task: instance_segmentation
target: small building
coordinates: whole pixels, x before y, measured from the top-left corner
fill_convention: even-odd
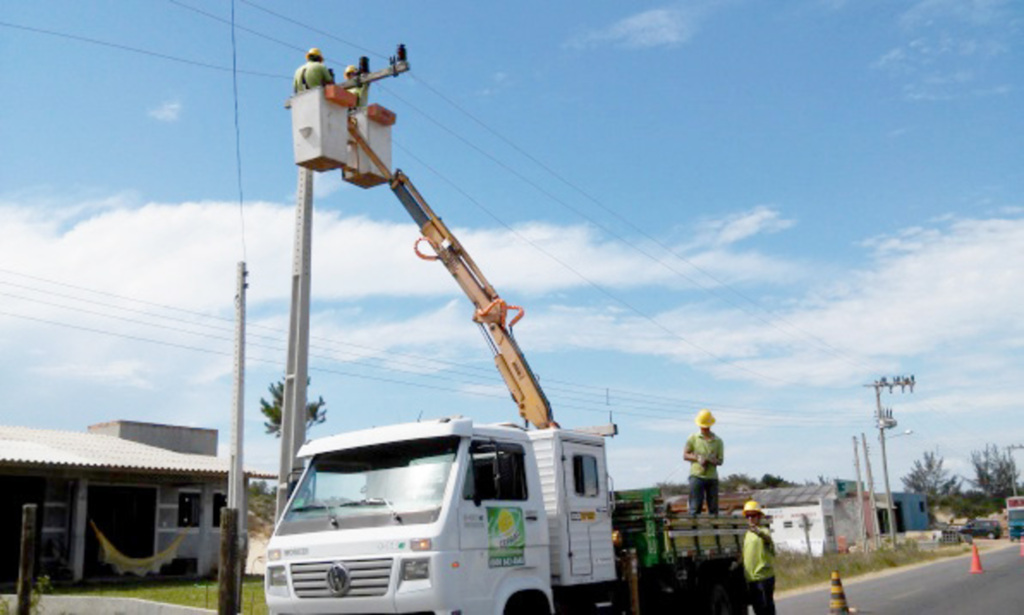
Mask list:
[[[776,544],[783,549],[820,555],[845,550],[860,541],[861,533],[860,515],[863,514],[863,527],[869,539],[888,533],[886,498],[885,494],[875,494],[876,512],[871,514],[870,494],[861,489],[862,507],[857,504],[857,487],[855,481],[838,480],[826,485],[811,485],[755,491],[752,497],[765,509]],[[927,530],[928,526],[927,502],[924,495],[909,493],[892,493],[898,532]]]
[[[215,569],[219,551],[220,513],[225,504],[230,459],[217,457],[217,430],[124,421],[116,421],[89,426],[87,433],[0,426],[0,530],[0,583],[14,581],[17,575],[23,504],[34,503],[38,508],[37,560],[41,570],[55,579],[77,580],[115,575],[117,561],[111,564],[111,551],[129,563],[160,554],[166,556],[166,565],[154,566],[163,575],[208,575]],[[249,478],[275,478],[274,474],[246,471],[246,483]]]

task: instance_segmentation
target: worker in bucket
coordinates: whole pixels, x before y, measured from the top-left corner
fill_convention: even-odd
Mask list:
[[[718,515],[718,491],[719,485],[717,469],[724,461],[724,445],[722,440],[710,430],[716,419],[708,409],[701,409],[694,420],[701,431],[688,437],[684,450],[683,459],[691,462],[689,482],[689,511],[692,516],[700,513],[706,500],[709,515]]]
[[[775,579],[774,569],[775,547],[768,528],[760,527],[765,514],[756,501],[750,500],[744,506],[743,512],[748,521],[748,530],[745,535],[743,545],[743,559],[744,575],[747,583],[749,600],[755,615],[775,615],[774,595]]]
[[[314,47],[309,50],[305,57],[307,62],[296,70],[293,81],[293,91],[296,93],[317,87],[335,83],[333,71],[323,64],[323,57],[319,48]]]
[[[365,107],[367,103],[369,83],[363,83],[347,88],[347,91],[357,97],[356,107]],[[345,70],[344,77],[346,81],[354,78],[359,75],[359,69],[353,65],[349,65]]]

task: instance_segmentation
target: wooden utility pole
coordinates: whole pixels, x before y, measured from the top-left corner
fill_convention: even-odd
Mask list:
[[[30,615],[33,581],[35,565],[37,509],[37,504],[24,504],[23,509],[23,516],[18,580],[17,585],[17,615]]]
[[[219,576],[218,615],[237,615],[239,611],[239,585],[237,571],[238,567],[237,510],[225,507],[221,512],[221,534]]]

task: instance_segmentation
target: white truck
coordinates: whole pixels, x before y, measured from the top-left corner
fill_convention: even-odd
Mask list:
[[[617,531],[643,541],[641,552],[613,547],[614,496],[609,490],[603,437],[563,429],[528,430],[512,425],[480,425],[467,418],[450,418],[364,430],[312,440],[300,450],[308,465],[269,543],[265,585],[268,608],[276,615],[324,613],[434,615],[536,615],[544,613],[649,613],[671,607],[676,612],[741,613],[744,606],[742,572],[738,564],[744,521],[737,518],[674,516],[663,507],[616,523]]]
[[[616,613],[683,612],[741,613],[745,607],[743,577],[738,562],[745,522],[741,518],[682,516],[661,501],[656,489],[614,495],[610,488],[603,435],[614,435],[614,430],[562,430],[554,420],[550,405],[511,332],[524,311],[503,301],[455,237],[400,170],[390,171],[390,128],[395,116],[383,108],[348,109],[336,85],[300,93],[291,100],[297,163],[318,170],[342,168],[345,178],[365,188],[387,182],[422,232],[434,255],[416,252],[423,259],[441,261],[474,305],[473,320],[481,327],[520,416],[535,430],[510,424],[482,425],[467,418],[448,418],[339,434],[307,442],[299,451],[306,465],[268,544],[265,586],[268,607],[274,615],[325,614],[512,615]],[[331,126],[347,126],[349,141],[334,145],[333,155],[323,147]],[[506,323],[509,310],[519,313]]]

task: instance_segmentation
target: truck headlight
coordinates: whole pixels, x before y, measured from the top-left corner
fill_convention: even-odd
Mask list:
[[[429,558],[417,558],[415,559],[405,559],[402,563],[402,580],[405,581],[429,579]]]
[[[289,595],[288,588],[287,574],[284,566],[268,566],[266,570],[267,588],[267,593],[273,595],[283,596],[287,597]]]

